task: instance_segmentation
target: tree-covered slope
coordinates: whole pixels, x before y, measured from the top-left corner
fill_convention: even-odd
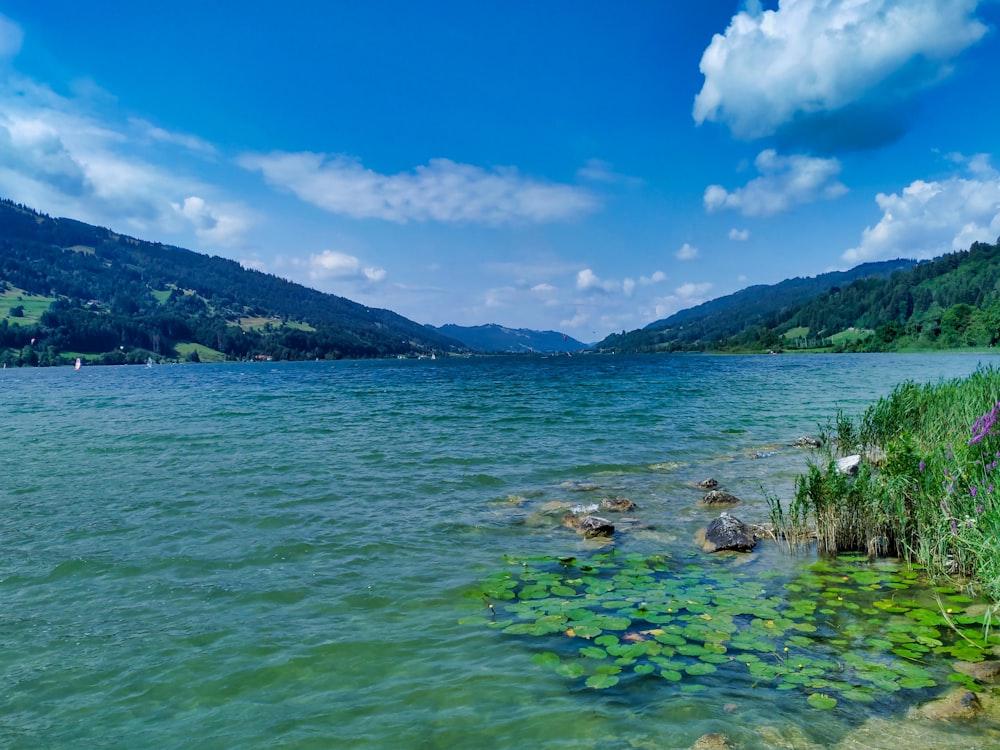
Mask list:
[[[0,305],[0,346],[7,360],[21,361],[21,351],[44,364],[65,352],[96,354],[115,352],[112,361],[133,350],[176,358],[179,344],[198,344],[233,358],[270,357],[283,359],[396,356],[465,350],[458,342],[388,310],[375,309],[244,267],[233,261],[161,244],[136,239],[70,219],[52,218],[8,201],[0,201],[0,290],[7,305]],[[40,315],[19,319],[17,299],[46,307]]]
[[[433,329],[440,333],[461,342],[475,351],[487,353],[542,353],[575,352],[588,348],[588,345],[556,331],[539,331],[527,329],[513,329],[494,324],[475,326],[462,326],[449,324]]]
[[[897,271],[913,268],[917,262],[898,258],[897,260],[862,264],[847,271],[825,273],[814,277],[797,277],[771,285],[756,285],[678,312],[668,318],[651,323],[642,329],[611,335],[595,346],[600,351],[641,352],[718,349],[733,338],[748,337],[753,340],[762,332],[776,327],[790,318],[801,305],[825,291],[842,286],[863,278],[886,277]]]
[[[975,243],[969,250],[948,254],[927,262],[899,261],[863,265],[844,273],[820,275],[812,279],[793,279],[773,286],[753,287],[681,312],[641,330],[610,337],[597,346],[604,351],[754,351],[810,348],[837,351],[890,351],[996,345],[1000,340],[1000,239],[997,244]]]

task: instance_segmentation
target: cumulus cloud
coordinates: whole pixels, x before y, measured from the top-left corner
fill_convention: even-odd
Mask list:
[[[658,298],[654,302],[652,313],[656,318],[664,318],[680,310],[694,306],[706,301],[707,295],[714,285],[710,282],[686,282],[675,288],[673,294]]]
[[[171,203],[172,208],[192,225],[198,237],[210,242],[228,245],[241,238],[250,223],[239,205],[233,204],[217,206],[211,205],[199,196],[189,196],[180,203]]]
[[[585,268],[577,273],[576,282],[576,288],[580,291],[601,291],[609,293],[614,292],[622,288],[621,282],[610,280],[604,280],[600,278],[589,268]]]
[[[649,285],[663,282],[667,278],[664,272],[657,270],[650,277],[641,276],[639,280],[641,285]]]
[[[755,159],[755,165],[760,175],[742,187],[729,192],[722,185],[710,185],[705,191],[703,199],[706,210],[710,212],[723,209],[739,210],[744,216],[770,216],[786,211],[796,205],[813,202],[822,199],[832,199],[847,193],[847,188],[836,179],[841,169],[838,159],[813,157],[802,155],[781,156],[773,148],[761,152]]]
[[[979,155],[969,158],[953,155],[951,159],[963,165],[963,172],[941,180],[914,180],[899,193],[879,193],[875,199],[883,215],[876,225],[864,228],[860,243],[843,254],[843,259],[851,264],[879,258],[909,257],[928,258],[944,253],[968,248],[975,241],[994,242],[1000,235],[1000,174],[990,163],[988,155]]]
[[[141,236],[194,236],[214,244],[233,244],[250,224],[249,213],[238,203],[218,200],[216,189],[175,171],[176,147],[167,152],[171,164],[154,161],[147,147],[150,138],[149,127],[140,121],[118,121],[103,115],[88,100],[64,97],[22,76],[0,76],[0,194],[50,213],[66,215]],[[162,132],[158,140],[181,145]]]
[[[301,199],[330,212],[357,218],[374,218],[403,223],[411,221],[468,222],[494,225],[523,222],[544,222],[570,220],[598,208],[597,200],[588,192],[572,186],[544,182],[523,176],[513,167],[503,167],[490,170],[445,159],[434,159],[410,172],[388,175],[366,168],[357,160],[346,156],[304,152],[297,153],[273,152],[269,154],[245,154],[237,162],[246,169],[261,172],[270,184],[290,190]]]
[[[387,274],[385,269],[372,266],[364,266],[358,257],[333,250],[326,249],[320,253],[311,255],[308,260],[309,276],[312,281],[320,281],[332,279],[339,280],[362,280],[370,282],[378,282],[384,280]]]
[[[748,229],[739,229],[733,228],[729,230],[728,237],[730,240],[737,241],[745,241],[749,239],[750,233]]]
[[[986,35],[987,27],[974,16],[979,0],[780,0],[777,10],[762,11],[758,2],[735,15],[724,33],[715,35],[699,63],[705,80],[692,109],[697,124],[709,121],[726,124],[735,136],[747,140],[781,133],[804,140],[815,137],[829,147],[871,146],[897,138],[904,125],[890,118],[912,94],[937,82],[949,73],[952,59]]]
[[[676,251],[675,256],[677,259],[682,261],[693,260],[699,257],[699,250],[688,243],[685,243]]]

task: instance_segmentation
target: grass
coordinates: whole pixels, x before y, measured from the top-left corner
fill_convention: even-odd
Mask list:
[[[204,363],[221,362],[226,361],[225,354],[221,352],[203,345],[195,343],[178,343],[175,347],[182,361],[186,358],[193,352],[197,353],[199,361]]]
[[[48,310],[55,298],[32,295],[16,287],[12,287],[0,295],[0,318],[5,318],[12,322],[23,326],[37,323],[44,312]],[[10,316],[10,309],[19,306],[23,307],[23,317]]]
[[[260,330],[269,324],[275,328],[286,327],[291,329],[311,332],[316,330],[316,329],[302,322],[284,320],[280,318],[272,317],[244,317],[239,320],[238,326],[245,330]]]
[[[798,326],[790,329],[781,335],[787,340],[793,340],[807,337],[811,328],[803,326]]]
[[[770,499],[773,519],[789,539],[800,539],[814,529],[820,553],[833,554],[845,551],[863,551],[870,556],[893,555],[908,559],[941,576],[964,576],[977,583],[994,602],[1000,602],[1000,423],[1000,370],[982,368],[967,378],[925,385],[906,382],[868,408],[857,420],[839,412],[823,432],[827,453],[796,481],[796,496],[786,509],[778,500]],[[852,478],[837,470],[835,458],[858,453],[865,457],[857,476]]]
[[[845,330],[829,336],[828,339],[835,344],[839,343],[850,342],[866,339],[875,332],[871,329],[851,327]]]

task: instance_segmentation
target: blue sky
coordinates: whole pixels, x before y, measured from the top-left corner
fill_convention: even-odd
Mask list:
[[[359,302],[391,309],[421,323],[491,324],[562,331],[587,342],[639,327],[701,302],[745,287],[896,257],[926,258],[1000,237],[1000,7],[996,0],[804,0],[680,3],[662,1],[432,2],[133,2],[0,0],[0,195],[53,215],[77,218],[135,236],[219,255]]]

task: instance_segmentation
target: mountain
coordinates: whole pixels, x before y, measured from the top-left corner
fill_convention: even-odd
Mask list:
[[[649,324],[642,329],[609,336],[594,346],[597,351],[632,352],[676,351],[718,349],[723,342],[746,333],[773,328],[788,318],[802,305],[823,292],[849,284],[857,280],[872,277],[888,277],[894,273],[911,269],[917,264],[914,260],[897,259],[889,261],[862,264],[847,271],[829,272],[813,277],[797,277],[771,285],[756,285],[678,312],[667,318]]]
[[[552,331],[538,331],[526,329],[513,329],[494,324],[466,327],[450,324],[434,328],[440,334],[461,342],[466,346],[478,352],[491,353],[556,353],[582,351],[589,346],[561,333]]]
[[[71,354],[100,362],[145,361],[147,357],[295,359],[403,356],[468,351],[463,344],[388,310],[372,308],[239,265],[234,261],[130,237],[68,218],[53,218],[6,200],[0,200],[0,357],[6,363],[57,364]]]

